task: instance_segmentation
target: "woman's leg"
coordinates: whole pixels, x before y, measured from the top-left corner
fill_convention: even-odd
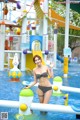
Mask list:
[[[52,94],[52,90],[48,90],[45,94],[43,103],[47,104],[49,101]]]
[[[40,103],[43,103],[44,99],[44,95],[42,91],[38,88],[38,90],[37,90]]]
[[[44,95],[42,91],[38,88],[38,92],[37,90],[38,94],[38,95],[40,103],[43,103],[44,99]],[[44,114],[44,112],[42,111],[39,112],[42,114]]]
[[[49,101],[52,94],[52,90],[49,90],[45,93],[44,97],[43,104],[47,104]],[[45,115],[48,113],[45,111],[43,111],[42,114]]]

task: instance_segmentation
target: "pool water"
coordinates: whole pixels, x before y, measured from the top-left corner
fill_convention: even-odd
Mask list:
[[[0,100],[13,100],[18,101],[19,99],[19,94],[21,89],[25,87],[21,82],[25,80],[30,82],[33,81],[33,76],[30,75],[32,74],[27,75],[26,72],[23,72],[22,74],[22,78],[21,76],[20,82],[11,82],[9,77],[8,75],[8,71],[3,71],[5,72],[0,72]],[[57,76],[61,76],[63,79],[63,85],[66,86],[76,87],[80,88],[80,64],[76,63],[70,63],[69,67],[69,71],[68,78],[64,79],[63,76],[63,65],[58,64],[57,67],[58,68],[54,70],[54,77]],[[76,120],[76,116],[75,114],[71,114],[55,112],[47,112],[49,113],[45,115],[41,115],[39,111],[33,111],[34,114],[27,120],[35,120]],[[78,93],[64,92],[69,94],[69,102],[68,100],[69,105],[74,105],[78,107],[80,107],[80,94]],[[8,120],[15,120],[15,116],[18,112],[18,108],[12,108],[0,107],[0,113],[3,112],[8,112]],[[58,97],[60,96],[56,97],[52,96],[50,100],[49,105],[51,102],[51,104],[55,103],[53,104],[64,104],[64,100],[63,97]],[[33,100],[33,102],[39,102],[38,96],[36,93]],[[52,84],[52,79],[50,80],[51,82]]]

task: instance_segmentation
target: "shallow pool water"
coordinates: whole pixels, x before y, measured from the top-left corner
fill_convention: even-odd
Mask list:
[[[13,100],[18,101],[19,99],[19,94],[21,89],[25,87],[21,82],[25,80],[30,82],[33,81],[33,76],[30,75],[32,74],[27,75],[26,72],[23,72],[22,74],[22,78],[21,76],[20,82],[11,82],[9,77],[8,75],[8,71],[3,71],[5,72],[0,72],[0,100]],[[65,79],[63,77],[63,65],[57,65],[57,69],[54,70],[54,77],[57,76],[58,76],[62,77],[63,79],[63,85],[66,86],[76,87],[80,88],[80,64],[74,63],[70,63],[69,68],[69,72],[68,77],[69,78]],[[41,115],[40,112],[35,110],[34,112],[33,110],[33,116],[30,116],[32,117],[27,119],[30,120],[28,119],[33,120],[76,120],[76,116],[75,114],[71,114],[55,112],[47,112],[49,113],[45,115]],[[80,94],[78,93],[65,92],[63,93],[68,93],[69,95],[69,99],[68,104],[70,105],[74,105],[78,107],[80,107]],[[3,112],[8,112],[8,120],[15,120],[15,116],[18,112],[18,108],[12,108],[0,107],[0,113]],[[52,96],[50,100],[49,105],[50,103],[53,104],[64,104],[64,100],[63,97],[58,97],[60,96],[56,97]],[[37,95],[36,92],[33,100],[33,102],[39,102],[39,100]],[[52,79],[50,80],[51,82],[52,84]]]

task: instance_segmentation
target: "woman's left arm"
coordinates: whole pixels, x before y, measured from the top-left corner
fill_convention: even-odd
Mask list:
[[[54,74],[53,71],[53,67],[47,67],[48,73],[50,78],[53,78]]]

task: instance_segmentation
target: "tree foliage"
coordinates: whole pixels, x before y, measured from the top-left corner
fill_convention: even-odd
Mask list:
[[[80,47],[80,30],[77,30],[69,29],[69,47],[72,49],[70,50],[74,50],[76,47]],[[61,54],[63,54],[64,45],[65,37],[65,28],[58,28],[58,44],[57,42],[58,48],[58,52]],[[61,4],[56,4],[58,3],[53,0],[51,0],[51,4],[50,2],[49,4],[53,10],[54,10],[61,16],[65,18],[66,14],[65,15],[66,11],[66,7],[65,6]],[[69,17],[70,21],[70,22],[72,25],[80,27],[80,14],[77,12],[70,9],[70,19]],[[60,0],[62,1],[64,0]]]

